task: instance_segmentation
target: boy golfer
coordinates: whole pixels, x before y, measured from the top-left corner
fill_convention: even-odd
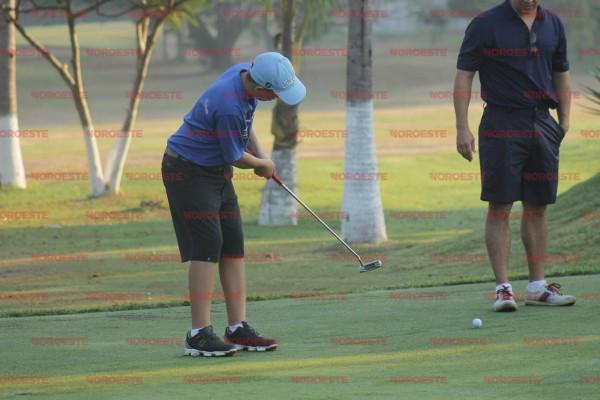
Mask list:
[[[238,64],[231,67],[206,89],[193,108],[184,118],[183,125],[169,138],[162,164],[162,174],[182,262],[190,261],[188,278],[191,305],[192,323],[185,339],[184,354],[191,356],[231,356],[238,350],[261,351],[275,350],[278,346],[277,341],[262,336],[246,322],[246,288],[242,223],[236,194],[231,180],[233,166],[243,169],[253,169],[258,176],[269,178],[274,174],[274,163],[262,153],[252,128],[253,119],[258,101],[269,101],[278,97],[288,105],[297,105],[305,97],[306,89],[296,76],[289,60],[275,51],[258,55],[251,64]],[[211,307],[214,283],[217,269],[225,298],[229,325],[225,330],[224,341],[214,333],[211,323]]]

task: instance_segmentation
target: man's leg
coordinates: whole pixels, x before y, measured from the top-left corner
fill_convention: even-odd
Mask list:
[[[521,221],[521,237],[525,248],[529,270],[529,282],[544,281],[545,260],[546,258],[547,238],[547,228],[546,205],[539,205],[523,202],[523,215]]]
[[[223,257],[220,262],[219,267],[220,280],[225,298],[229,325],[238,324],[246,320],[246,287],[245,264],[243,257]]]
[[[516,311],[517,305],[514,299],[512,288],[508,280],[508,264],[511,246],[510,217],[510,212],[512,207],[512,203],[503,204],[490,202],[486,222],[485,237],[488,254],[496,279],[496,298],[493,307],[494,311]]]
[[[535,123],[535,132],[539,133],[536,138],[537,144],[532,150],[523,174],[523,206],[524,212],[521,228],[521,234],[527,255],[529,270],[529,280],[525,302],[528,305],[563,306],[573,305],[576,301],[575,297],[563,294],[559,291],[560,285],[556,283],[547,284],[544,278],[547,242],[548,238],[547,227],[546,206],[543,204],[552,204],[557,200],[558,179],[552,178],[558,176],[559,168],[559,155],[560,145],[565,133],[551,115],[547,113],[538,113]]]
[[[508,283],[508,263],[511,246],[511,236],[509,220],[512,207],[512,203],[504,204],[490,202],[489,205],[485,229],[485,237],[488,254],[496,279],[497,284]]]
[[[546,254],[547,242],[547,225],[546,206],[523,202],[524,213],[522,218],[521,229],[522,240],[526,251],[529,270],[529,282],[527,288],[526,304],[531,305],[566,306],[573,305],[576,301],[575,297],[563,294],[559,291],[560,285],[553,283],[547,284],[544,278]]]
[[[211,309],[214,285],[217,267],[217,263],[197,261],[191,261],[189,268],[188,279],[192,319],[192,329],[199,329],[211,325]]]

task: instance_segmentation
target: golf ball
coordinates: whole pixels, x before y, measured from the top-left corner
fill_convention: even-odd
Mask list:
[[[476,318],[472,320],[472,324],[474,328],[480,328],[482,325],[482,320],[478,318]]]

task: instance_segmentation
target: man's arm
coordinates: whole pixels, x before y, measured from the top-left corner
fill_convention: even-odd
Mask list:
[[[454,105],[456,118],[457,138],[457,150],[467,161],[472,161],[475,148],[475,139],[469,127],[468,112],[472,90],[472,84],[476,71],[466,71],[458,69],[456,76],[454,87]]]
[[[570,117],[572,97],[570,72],[553,72],[553,84],[559,104],[558,109],[558,117],[559,123],[566,133],[570,127]]]

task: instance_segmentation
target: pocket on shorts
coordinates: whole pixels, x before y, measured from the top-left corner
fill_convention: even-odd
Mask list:
[[[556,120],[553,116],[548,117],[552,122],[552,126],[554,127],[556,134],[556,143],[560,145],[564,138],[566,134],[565,130],[562,127]]]

